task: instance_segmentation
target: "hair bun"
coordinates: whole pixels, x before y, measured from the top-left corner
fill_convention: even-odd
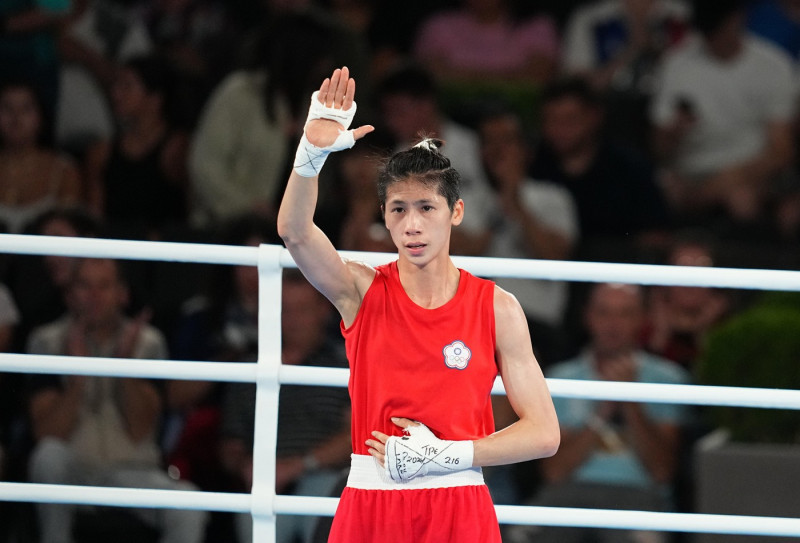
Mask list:
[[[442,140],[430,137],[426,137],[413,146],[413,148],[421,148],[433,152],[437,152],[441,148],[443,144]]]

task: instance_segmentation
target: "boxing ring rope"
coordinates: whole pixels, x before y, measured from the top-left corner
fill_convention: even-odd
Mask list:
[[[253,513],[254,541],[274,542],[276,514],[332,516],[338,499],[274,494],[278,396],[281,384],[347,386],[348,369],[283,366],[280,362],[280,312],[281,272],[284,267],[296,267],[287,250],[279,246],[241,247],[211,245],[0,234],[0,253],[145,260],[192,263],[257,266],[259,271],[259,356],[256,364],[158,360],[135,360],[0,353],[0,372],[100,375],[107,376],[257,383],[253,486],[251,494],[14,483],[0,483],[0,501],[49,502],[128,507],[146,507]],[[786,271],[573,262],[467,257],[454,257],[455,263],[477,275],[591,282],[615,282],[654,285],[672,285],[765,290],[800,291],[800,272]],[[768,517],[497,505],[497,512],[500,523],[778,536],[800,536],[800,519]],[[789,409],[800,409],[800,391],[731,387],[580,381],[547,379],[552,396],[577,398]],[[396,258],[395,254],[342,252],[346,256],[376,265]],[[492,393],[505,393],[499,379]]]

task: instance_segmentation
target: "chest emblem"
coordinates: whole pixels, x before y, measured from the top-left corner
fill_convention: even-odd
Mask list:
[[[466,368],[471,357],[471,351],[461,340],[457,340],[452,343],[444,347],[443,352],[446,366],[450,368],[461,370]]]

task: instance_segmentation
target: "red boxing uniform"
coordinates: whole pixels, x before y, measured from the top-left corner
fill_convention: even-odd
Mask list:
[[[441,476],[427,476],[404,483],[392,482],[368,453],[366,442],[374,429],[389,435],[401,435],[401,429],[391,422],[390,417],[403,417],[424,422],[438,438],[450,440],[476,440],[494,432],[490,392],[498,372],[495,356],[494,284],[461,270],[456,296],[437,309],[423,309],[410,299],[401,285],[396,262],[377,268],[376,276],[365,296],[355,320],[349,328],[342,327],[351,371],[349,386],[352,408],[353,468],[335,517],[329,541],[339,543],[378,541],[386,543],[500,542],[500,535],[493,504],[478,468]]]

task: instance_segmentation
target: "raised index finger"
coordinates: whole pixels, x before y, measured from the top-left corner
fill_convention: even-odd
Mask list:
[[[330,78],[325,78],[322,83],[320,87],[318,97],[318,101],[325,104],[330,87]]]

